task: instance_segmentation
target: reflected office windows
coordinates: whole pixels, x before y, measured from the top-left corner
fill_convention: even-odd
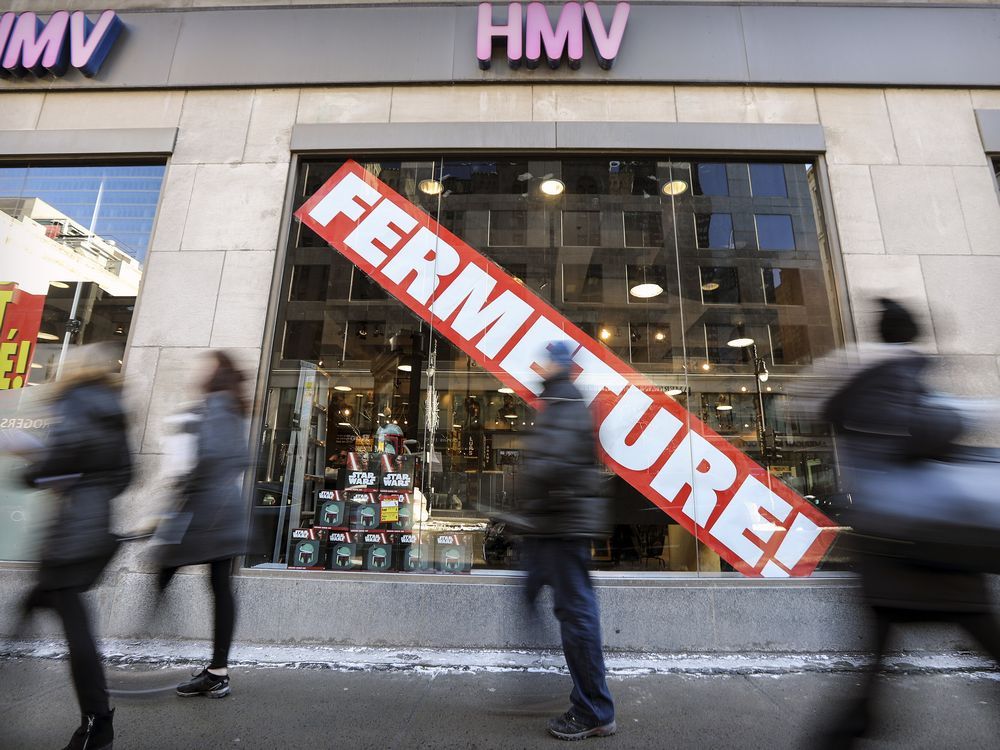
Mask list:
[[[794,268],[783,268],[774,267],[761,269],[765,300],[770,305],[800,305],[804,304],[802,277],[802,270]]]
[[[758,214],[754,215],[758,248],[763,251],[792,251],[796,249],[796,245],[792,219],[791,215],[781,214]]]
[[[741,300],[738,269],[734,267],[699,267],[702,299],[705,304],[739,304]]]
[[[751,163],[749,166],[752,195],[756,198],[774,197],[781,198],[787,198],[788,194],[783,164]]]
[[[727,165],[723,163],[696,163],[692,171],[693,185],[691,186],[693,194],[697,196],[729,196],[729,182],[727,172]]]
[[[661,211],[625,211],[624,219],[625,244],[629,247],[661,247],[664,241],[663,220]]]
[[[694,218],[697,247],[701,249],[734,249],[736,245],[733,224],[733,215],[726,213],[695,213]]]

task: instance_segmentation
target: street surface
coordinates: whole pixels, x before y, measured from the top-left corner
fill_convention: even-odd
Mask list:
[[[132,663],[126,658],[113,659],[108,671],[113,690],[132,694],[116,698],[116,750],[343,748],[352,750],[402,748],[555,748],[563,746],[544,734],[545,719],[565,709],[570,679],[556,669],[506,670],[476,666],[390,666],[384,663],[350,666],[313,663],[244,665],[233,670],[232,696],[219,700],[177,698],[166,689],[189,675],[192,664]],[[614,738],[588,740],[585,748],[810,748],[808,732],[860,679],[847,661],[830,662],[830,669],[797,670],[786,665],[766,671],[736,667],[708,659],[695,671],[632,669],[620,665],[609,681],[618,705],[619,734]],[[1000,673],[972,666],[946,670],[914,668],[903,659],[898,672],[881,680],[881,712],[877,734],[861,745],[865,748],[1000,748]],[[68,662],[55,658],[8,656],[0,659],[0,748],[15,750],[40,750],[63,747],[78,719],[68,676]]]

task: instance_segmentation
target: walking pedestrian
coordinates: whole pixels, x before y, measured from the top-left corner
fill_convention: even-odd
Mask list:
[[[176,509],[165,523],[171,530],[157,535],[159,543],[154,549],[159,566],[158,585],[161,596],[180,567],[207,564],[214,604],[213,653],[210,664],[190,680],[178,686],[176,691],[179,696],[225,697],[230,691],[228,661],[235,626],[236,604],[231,581],[234,558],[245,552],[248,521],[241,485],[243,473],[248,464],[247,435],[248,402],[244,391],[245,377],[225,351],[214,351],[209,354],[209,371],[202,384],[202,402],[192,410],[193,418],[182,421],[195,437],[193,465],[176,483],[177,500]]]
[[[548,733],[564,741],[612,735],[616,732],[614,703],[606,682],[598,604],[589,572],[592,540],[609,536],[609,505],[601,490],[603,479],[596,455],[595,432],[590,412],[580,392],[570,380],[571,350],[564,340],[548,345],[550,359],[543,372],[544,384],[536,428],[527,443],[522,473],[523,497],[513,524],[523,539],[522,552],[527,575],[524,594],[532,609],[542,587],[551,586],[566,661],[573,681],[569,710],[548,722]]]
[[[961,626],[1000,664],[1000,624],[992,610],[986,576],[965,562],[961,545],[955,545],[947,560],[937,564],[921,554],[925,543],[906,528],[918,529],[917,508],[934,488],[935,461],[946,459],[955,451],[955,442],[964,429],[959,412],[934,398],[926,381],[932,360],[911,345],[919,336],[919,325],[909,311],[893,300],[881,300],[880,334],[884,344],[862,351],[861,370],[843,377],[846,382],[823,404],[823,416],[833,424],[844,459],[844,471],[855,506],[849,521],[862,534],[855,538],[863,596],[874,625],[874,660],[858,693],[828,727],[819,746],[831,750],[852,747],[871,725],[876,681],[894,627],[911,622],[938,622]],[[900,522],[883,526],[892,533],[882,533],[871,524],[877,515],[892,512]],[[941,502],[956,501],[958,497],[946,497]]]
[[[38,608],[51,608],[62,621],[68,645],[71,676],[81,714],[81,723],[64,750],[110,750],[114,744],[113,711],[110,706],[106,678],[83,594],[97,582],[118,548],[119,541],[111,531],[112,501],[125,490],[132,478],[132,459],[128,444],[126,415],[123,405],[117,353],[110,346],[97,344],[70,349],[64,362],[61,378],[54,387],[53,424],[41,456],[29,468],[25,477],[32,486],[49,488],[56,496],[56,509],[43,536],[36,582],[23,605],[25,615]]]

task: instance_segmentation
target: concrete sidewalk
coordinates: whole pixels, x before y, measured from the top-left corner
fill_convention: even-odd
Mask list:
[[[207,643],[104,643],[112,688],[124,694],[116,699],[116,749],[180,750],[223,747],[263,749],[304,748],[506,748],[562,747],[544,734],[545,719],[566,709],[570,682],[557,655],[528,652],[419,652],[378,649],[273,648],[241,645],[236,652],[232,695],[225,700],[179,699],[168,688],[187,677],[195,656],[206,652]],[[610,655],[611,687],[618,705],[619,736],[585,745],[603,748],[809,748],[809,733],[857,683],[859,659],[796,655],[760,657]],[[956,653],[896,658],[893,673],[884,678],[878,732],[862,748],[1000,748],[1000,674],[978,658]],[[68,679],[68,666],[58,643],[16,644],[0,662],[0,747],[23,750],[63,747],[78,718]]]

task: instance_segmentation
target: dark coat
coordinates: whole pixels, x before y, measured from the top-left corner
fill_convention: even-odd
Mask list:
[[[242,492],[242,476],[249,462],[248,451],[247,425],[232,396],[224,393],[213,393],[208,396],[200,408],[193,428],[197,431],[196,461],[192,471],[179,482],[178,518],[182,518],[185,528],[179,543],[162,545],[158,551],[158,561],[164,568],[205,563],[237,556],[245,552],[248,529],[248,507]]]
[[[589,410],[577,388],[571,383],[567,375],[563,374],[546,381],[540,399],[543,406],[537,417],[535,431],[528,437],[520,480],[521,503],[518,509],[518,521],[512,524],[515,531],[524,535],[560,538],[602,538],[610,534],[610,509],[604,486],[604,479],[596,457],[594,424]]]
[[[865,508],[878,504],[881,498],[865,496],[864,472],[890,471],[899,478],[898,491],[905,494],[921,491],[919,486],[906,485],[906,468],[924,459],[947,458],[962,430],[960,415],[948,409],[928,406],[925,377],[931,362],[927,356],[901,347],[895,352],[881,358],[853,377],[825,404],[824,417],[834,425],[842,455],[846,487],[855,495],[855,512],[847,520],[857,530],[865,531]],[[907,540],[892,540],[862,533],[854,539],[865,598],[873,606],[927,611],[964,612],[988,610],[990,600],[984,575],[923,562]]]
[[[127,439],[127,425],[120,390],[106,383],[92,382],[69,387],[56,401],[53,411],[54,420],[43,456],[27,470],[26,479],[32,486],[49,487],[57,494],[57,507],[43,536],[40,558],[40,587],[46,589],[74,587],[88,588],[95,582],[117,550],[118,541],[111,531],[111,503],[131,482],[133,465]]]

